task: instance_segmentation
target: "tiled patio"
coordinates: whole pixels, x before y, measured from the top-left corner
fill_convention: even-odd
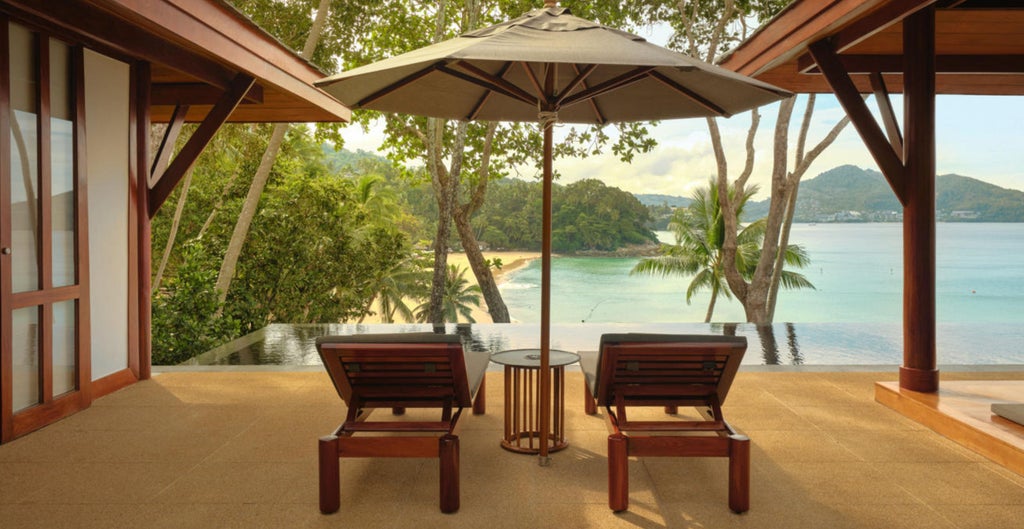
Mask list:
[[[92,408],[0,448],[0,524],[3,528],[226,527],[480,528],[621,527],[660,528],[1018,528],[1024,516],[1024,479],[873,401],[875,381],[895,379],[895,369],[889,372],[740,372],[725,407],[726,418],[753,439],[752,509],[744,515],[733,515],[726,506],[726,461],[717,459],[643,459],[631,464],[631,510],[617,515],[607,509],[604,420],[583,414],[580,373],[569,373],[567,412],[569,448],[553,455],[551,467],[539,467],[536,458],[500,450],[502,374],[488,373],[488,415],[465,417],[462,422],[462,499],[460,512],[444,516],[437,508],[437,462],[419,459],[342,460],[342,508],[336,515],[320,516],[317,506],[316,439],[338,425],[345,410],[324,372],[169,372],[96,401]],[[944,373],[944,380],[986,378],[980,373]],[[1024,379],[1024,373],[999,372],[999,379]]]

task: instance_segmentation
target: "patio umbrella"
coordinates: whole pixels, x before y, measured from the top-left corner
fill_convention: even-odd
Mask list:
[[[712,116],[729,116],[788,96],[789,92],[652,44],[640,37],[573,16],[570,11],[549,0],[542,9],[533,10],[515,19],[323,79],[315,84],[354,109],[366,109],[461,120],[512,121],[538,121],[543,129],[543,195],[540,359],[541,461],[546,461],[551,395],[549,364],[550,340],[550,309],[552,126],[557,122],[590,124]]]

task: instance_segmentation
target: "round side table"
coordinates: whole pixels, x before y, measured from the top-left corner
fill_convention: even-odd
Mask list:
[[[491,356],[491,361],[504,365],[504,401],[505,405],[504,422],[504,434],[501,444],[504,449],[519,453],[536,454],[541,452],[539,391],[540,349],[517,349],[498,352]],[[580,358],[577,354],[566,351],[551,349],[549,363],[552,373],[552,423],[548,443],[548,452],[560,451],[568,446],[565,436],[564,411],[565,407],[564,367],[577,362]]]

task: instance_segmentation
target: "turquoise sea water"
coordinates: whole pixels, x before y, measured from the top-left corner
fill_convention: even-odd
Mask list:
[[[802,271],[818,289],[780,292],[775,322],[899,323],[902,319],[902,224],[873,223],[869,224],[794,224],[790,241],[806,247],[812,263]],[[1024,323],[1024,224],[941,223],[937,227],[936,261],[938,321],[954,323]],[[709,293],[699,293],[688,306],[684,294],[690,278],[628,275],[638,258],[555,257],[552,266],[552,321],[559,323],[600,322],[702,322],[706,313]],[[540,260],[535,260],[523,269],[508,274],[501,290],[514,321],[539,322]],[[739,322],[745,319],[739,302],[719,298],[712,322]],[[664,232],[666,242],[672,238]]]
[[[721,299],[712,324],[703,324],[708,296],[702,293],[688,306],[684,300],[688,279],[627,275],[636,258],[556,258],[553,263],[553,304],[552,347],[574,351],[595,349],[603,332],[632,332],[736,334],[747,337],[749,345],[743,364],[790,365],[899,365],[903,357],[901,226],[897,224],[823,224],[794,226],[792,240],[807,247],[813,264],[803,271],[819,289],[782,292],[774,326],[729,323],[745,320],[737,302]],[[940,365],[1024,365],[1024,224],[939,224],[937,247],[937,288],[938,298],[937,357]],[[365,325],[343,324],[305,325],[273,324],[202,355],[194,363],[311,365],[320,363],[314,344],[315,337],[330,334],[431,331],[428,325]],[[513,317],[521,324],[476,324],[465,328],[466,344],[474,351],[489,352],[539,346],[539,260],[507,276],[502,291]],[[448,332],[457,332],[456,325],[448,324]]]

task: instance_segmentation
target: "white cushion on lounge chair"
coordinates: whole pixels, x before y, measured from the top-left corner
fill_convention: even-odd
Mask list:
[[[992,414],[993,413],[1013,422],[1024,425],[1024,403],[995,403],[991,405]]]

